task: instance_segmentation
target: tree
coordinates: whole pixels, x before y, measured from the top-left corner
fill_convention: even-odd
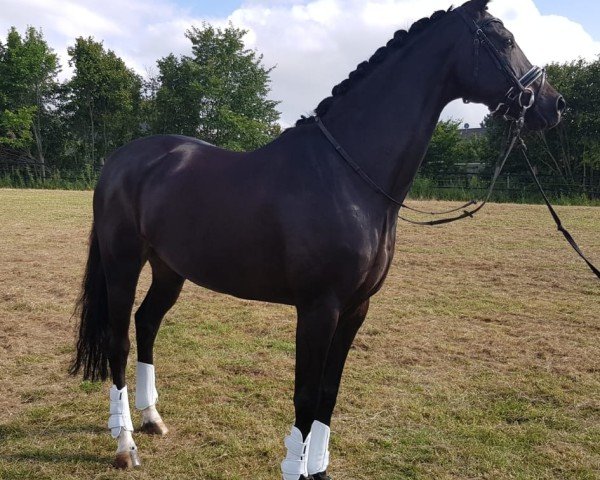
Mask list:
[[[578,185],[582,188],[596,194],[600,194],[600,109],[600,57],[591,62],[581,59],[562,64],[551,64],[547,66],[548,77],[557,90],[566,98],[567,106],[561,124],[543,135],[531,134],[526,136],[529,154],[539,172],[552,177],[555,183]],[[489,118],[484,121],[488,128],[487,139],[491,150],[499,151],[505,142],[506,134],[506,127],[501,120]],[[510,170],[524,173],[528,168],[521,162],[513,161],[510,165]]]
[[[158,77],[159,86],[155,96],[155,110],[153,118],[153,131],[157,133],[171,133],[192,136],[198,135],[202,118],[201,103],[204,96],[203,88],[199,80],[200,74],[200,68],[191,58],[185,57],[178,58],[171,54],[157,62],[160,73]]]
[[[481,157],[484,146],[483,140],[479,137],[475,136],[469,137],[462,137],[460,130],[460,122],[453,120],[439,121],[435,129],[431,140],[422,166],[420,170],[420,175],[431,178],[437,176],[452,173],[458,173],[464,170],[467,164],[472,163],[479,162]]]
[[[36,107],[22,107],[15,111],[6,110],[0,113],[0,146],[13,150],[20,151],[27,150],[33,142],[32,127],[36,110]]]
[[[141,78],[130,69],[125,64],[112,50],[105,50],[102,42],[98,42],[90,37],[86,39],[78,37],[74,46],[68,48],[70,58],[69,63],[75,70],[74,76],[66,85],[66,103],[65,107],[74,138],[74,150],[91,165],[103,160],[114,149],[132,139],[140,133]]]
[[[26,31],[23,38],[13,26],[8,33],[6,44],[0,43],[0,122],[2,130],[0,142],[21,150],[32,151],[41,164],[45,164],[45,141],[48,125],[54,112],[54,104],[58,87],[57,77],[60,67],[56,55],[44,40],[42,32],[30,26]]]
[[[563,178],[574,181],[578,178],[584,187],[593,186],[600,187],[600,112],[597,107],[600,103],[600,56],[593,62],[587,62],[581,59],[563,65],[552,64],[547,67],[548,74],[556,88],[560,91],[567,100],[568,106],[561,126],[553,131],[549,132],[548,139],[548,144],[554,158],[555,167]]]
[[[186,32],[186,36],[192,43],[192,56],[182,56],[178,58],[172,54],[158,61],[160,87],[156,93],[152,118],[152,130],[157,133],[173,133],[196,136],[222,147],[237,150],[254,149],[266,143],[279,133],[277,102],[268,99],[271,68],[264,67],[262,63],[263,56],[245,48],[242,40],[247,31],[230,26],[224,29],[215,28],[206,23],[200,28],[194,27]]]

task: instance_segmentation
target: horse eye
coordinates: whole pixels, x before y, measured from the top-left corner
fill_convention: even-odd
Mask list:
[[[509,38],[505,40],[505,42],[506,46],[510,48],[514,47],[514,43],[513,39]]]

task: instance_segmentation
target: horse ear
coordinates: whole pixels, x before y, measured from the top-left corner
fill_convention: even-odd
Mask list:
[[[469,9],[473,11],[475,13],[483,13],[487,8],[488,4],[491,0],[471,0],[464,5],[464,6]]]

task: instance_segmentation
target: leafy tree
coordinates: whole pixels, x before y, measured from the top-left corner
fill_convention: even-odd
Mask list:
[[[60,67],[56,55],[44,40],[42,32],[30,26],[26,31],[23,38],[13,26],[8,33],[6,43],[0,43],[0,113],[0,122],[4,139],[1,143],[23,150],[31,151],[41,164],[45,164],[45,141],[49,124],[54,113],[54,107],[58,86],[57,77]]]
[[[548,76],[551,82],[567,101],[567,109],[560,125],[543,135],[531,134],[526,138],[530,156],[540,173],[553,177],[555,183],[577,185],[600,194],[600,109],[600,57],[594,61],[590,62],[582,59],[563,64],[552,64],[547,66]],[[487,117],[485,121],[489,149],[497,151],[503,144],[506,134],[506,128],[501,121]],[[521,161],[513,161],[510,165],[510,170],[522,173],[526,172],[526,166]]]
[[[6,110],[0,113],[0,146],[19,151],[26,150],[30,147],[33,141],[32,127],[36,110],[36,107],[22,107],[15,111]]]
[[[140,114],[142,81],[112,50],[105,50],[102,42],[98,42],[91,38],[78,37],[74,46],[68,48],[70,58],[69,63],[75,70],[74,76],[66,85],[66,110],[73,135],[72,150],[92,165],[98,161],[102,162],[111,151],[139,135],[140,129]]]
[[[158,61],[160,87],[155,94],[152,118],[152,130],[157,133],[173,133],[196,136],[222,147],[238,150],[254,149],[266,143],[279,132],[277,102],[266,99],[269,92],[269,75],[272,69],[263,67],[261,54],[245,48],[242,40],[246,31],[230,26],[224,29],[215,28],[206,23],[200,28],[194,27],[186,32],[186,36],[192,43],[192,56],[182,56],[178,58],[172,54]]]
[[[204,96],[202,85],[198,79],[200,75],[200,68],[191,58],[185,57],[178,58],[171,54],[157,62],[159,70],[158,82],[159,86],[155,94],[155,106],[153,120],[153,131],[157,133],[171,133],[192,136],[199,134],[200,123],[202,119],[201,102]]]
[[[600,103],[600,56],[593,62],[587,62],[581,59],[563,65],[553,64],[548,66],[548,74],[556,88],[562,93],[567,100],[568,106],[562,124],[548,135],[548,143],[559,174],[564,178],[573,181],[579,177],[585,186],[593,186],[596,177],[595,187],[600,187],[600,112],[597,107]]]
[[[458,173],[464,170],[467,164],[478,162],[481,156],[486,143],[478,136],[467,137],[463,137],[460,131],[460,122],[453,120],[439,121],[433,134],[423,165],[420,171],[420,175],[431,178],[451,173]]]

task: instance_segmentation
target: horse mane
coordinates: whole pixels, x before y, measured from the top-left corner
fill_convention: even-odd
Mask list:
[[[357,83],[371,74],[379,64],[380,64],[389,56],[390,52],[399,50],[417,35],[430,26],[436,23],[453,10],[453,6],[447,10],[441,10],[434,12],[432,16],[423,18],[417,21],[408,30],[400,30],[396,31],[393,37],[385,46],[381,47],[372,55],[368,61],[364,61],[357,66],[355,70],[351,72],[347,78],[333,88],[330,96],[322,100],[318,105],[314,111],[314,115],[308,117],[303,116],[296,122],[296,126],[315,122],[315,116],[322,116],[328,111],[335,99],[343,95],[351,89]]]

